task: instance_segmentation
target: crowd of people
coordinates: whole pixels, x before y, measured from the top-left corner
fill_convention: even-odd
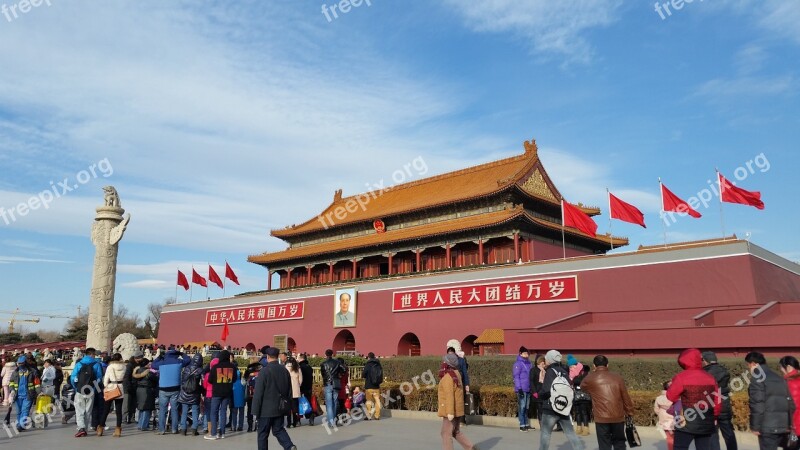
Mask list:
[[[257,432],[258,449],[266,449],[268,436],[273,433],[283,449],[296,449],[286,429],[302,425],[302,420],[312,427],[323,412],[313,390],[313,371],[306,354],[292,355],[266,345],[242,372],[229,350],[217,350],[207,365],[199,352],[190,357],[171,347],[151,361],[139,350],[126,362],[119,353],[99,355],[89,347],[65,380],[59,361],[32,354],[14,355],[2,362],[3,406],[7,408],[5,422],[9,426],[13,407],[17,411],[15,425],[19,433],[32,427],[46,427],[55,405],[60,405],[65,425],[75,416],[78,439],[92,433],[103,437],[110,412],[116,411],[115,437],[122,437],[123,424],[135,423],[138,431],[154,430],[160,434],[204,435],[205,440],[225,439],[226,432],[245,432]],[[519,427],[523,433],[533,429],[529,418],[537,417],[541,431],[539,449],[548,450],[553,431],[563,431],[574,450],[585,448],[581,437],[590,435],[589,423],[593,421],[599,449],[624,449],[630,437],[625,432],[631,427],[634,408],[623,377],[609,370],[607,356],[595,355],[590,367],[553,349],[530,360],[530,351],[522,346],[513,367],[514,388],[517,394]],[[653,409],[670,450],[684,450],[693,444],[697,450],[718,450],[721,436],[727,450],[738,450],[731,405],[732,381],[730,371],[719,363],[714,352],[688,348],[677,358],[682,371],[663,384],[663,392],[654,400]],[[760,449],[790,448],[795,442],[800,423],[800,362],[790,355],[778,360],[782,376],[769,369],[762,353],[751,352],[744,358],[749,370],[738,385],[748,387],[751,431],[757,435]],[[381,420],[381,385],[385,377],[379,360],[371,352],[363,370],[364,388],[351,387],[346,362],[328,349],[320,368],[326,409],[322,424],[327,428],[342,425],[351,411],[363,409],[365,420]],[[466,450],[477,450],[461,430],[474,405],[469,388],[469,364],[457,340],[450,340],[438,373],[438,416],[442,418],[441,436],[443,449],[453,449],[453,440]]]

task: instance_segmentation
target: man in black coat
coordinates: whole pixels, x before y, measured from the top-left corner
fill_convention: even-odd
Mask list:
[[[305,353],[301,353],[298,357],[299,366],[302,377],[302,381],[300,388],[301,395],[303,395],[310,404],[312,404],[313,376],[313,369],[307,361],[307,356]],[[305,417],[309,420],[309,424],[313,426],[315,417],[313,410],[312,412],[305,415]]]
[[[254,396],[252,401],[253,407],[253,415],[258,419],[258,432],[257,441],[259,450],[266,450],[268,446],[268,439],[270,432],[274,434],[282,448],[286,450],[297,450],[284,426],[284,417],[289,411],[291,407],[292,391],[290,375],[286,368],[278,363],[279,350],[271,346],[266,352],[267,365],[260,371],[256,380]]]
[[[756,352],[751,352],[746,355],[745,360],[753,376],[748,389],[750,413],[750,430],[758,436],[760,450],[776,450],[780,442],[789,432],[792,425],[790,420],[795,408],[785,380],[767,367],[763,354]]]
[[[365,365],[363,372],[363,377],[365,381],[366,399],[366,405],[368,413],[375,420],[380,420],[381,412],[381,398],[380,387],[383,380],[383,372],[381,364],[371,351],[368,355],[368,360]]]
[[[730,374],[728,369],[718,363],[716,354],[711,351],[704,351],[702,355],[703,369],[714,377],[720,390],[722,398],[721,411],[717,421],[719,431],[725,441],[727,450],[738,450],[738,446],[732,422],[732,409],[730,397]],[[711,450],[720,450],[720,444],[718,436],[711,439]]]

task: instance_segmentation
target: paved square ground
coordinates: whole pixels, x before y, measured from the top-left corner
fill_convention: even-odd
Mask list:
[[[136,431],[134,425],[124,425],[122,438],[112,438],[113,427],[102,437],[97,437],[92,434],[84,438],[74,438],[75,429],[74,422],[69,425],[54,424],[46,429],[34,429],[9,439],[5,429],[0,436],[0,449],[57,449],[61,450],[82,449],[112,449],[116,450],[145,449],[171,450],[212,448],[239,449],[256,449],[255,433],[238,432],[229,434],[224,441],[206,441],[200,436],[167,435],[161,436],[151,432]],[[416,420],[393,418],[385,418],[379,421],[357,422],[329,435],[322,426],[302,426],[288,431],[299,450],[337,450],[341,449],[368,450],[441,449],[439,437],[440,422],[428,420]],[[471,425],[464,429],[465,434],[481,449],[539,449],[539,431],[524,433],[515,428],[507,428]],[[653,429],[644,428],[640,430],[644,443],[642,449],[653,449],[666,450],[666,445]],[[567,450],[571,448],[562,433],[554,433],[550,449]],[[743,435],[739,446],[744,450],[756,449],[757,445],[751,436]],[[595,435],[583,438],[587,449],[597,448]],[[281,449],[274,437],[270,437],[269,448]]]

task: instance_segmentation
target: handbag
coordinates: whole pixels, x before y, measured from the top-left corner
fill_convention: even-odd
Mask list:
[[[629,447],[633,448],[636,447],[641,447],[642,443],[637,430],[633,422],[633,418],[629,416],[630,417],[626,417],[625,430],[626,439],[627,439]]]
[[[465,413],[467,415],[476,415],[477,413],[475,405],[474,396],[472,392],[467,392],[464,397]]]
[[[300,415],[304,415],[308,414],[312,411],[311,406],[308,400],[305,396],[301,396],[299,399],[298,412]]]
[[[115,385],[115,387],[108,389],[103,391],[104,400],[109,401],[121,398],[123,394],[121,389],[119,385]]]

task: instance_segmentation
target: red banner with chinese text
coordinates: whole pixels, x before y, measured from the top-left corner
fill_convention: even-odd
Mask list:
[[[567,301],[578,300],[577,275],[526,279],[495,283],[463,286],[457,286],[435,289],[416,289],[393,293],[393,312],[418,311],[424,310],[475,307],[534,303],[538,302]]]
[[[230,325],[245,323],[288,320],[303,319],[304,315],[304,301],[297,301],[293,302],[276,304],[272,303],[267,303],[233,307],[206,311],[205,326],[220,326],[227,322]]]

